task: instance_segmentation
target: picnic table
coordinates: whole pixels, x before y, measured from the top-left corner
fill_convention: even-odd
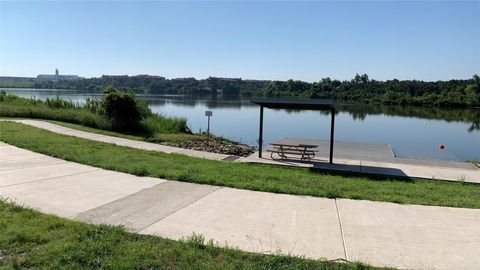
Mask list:
[[[285,142],[279,141],[277,142],[272,142],[270,145],[274,147],[271,149],[266,150],[271,153],[271,158],[274,160],[279,160],[286,159],[288,155],[299,155],[301,160],[309,161],[315,157],[315,152],[319,152],[317,151],[313,150],[319,146],[311,144],[306,144],[290,142]]]

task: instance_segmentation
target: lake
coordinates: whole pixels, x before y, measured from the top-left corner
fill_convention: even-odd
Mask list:
[[[337,104],[338,113],[336,117],[335,140],[357,142],[390,144],[394,153],[399,156],[457,160],[480,160],[480,109],[450,109],[350,104]],[[184,117],[188,120],[188,125],[193,132],[206,131],[207,125],[206,110],[214,111],[211,121],[211,133],[254,146],[258,137],[259,107],[239,98],[217,97],[198,97],[175,95],[138,95],[148,101],[153,112],[168,116]],[[264,142],[266,143],[286,137],[329,139],[330,125],[330,116],[327,112],[272,110],[266,109],[264,115]],[[58,97],[80,103],[84,102],[87,97],[99,98],[102,93],[70,90],[30,89],[7,89],[0,89],[22,97],[34,97],[42,99]],[[440,144],[446,145],[444,150],[439,149]]]

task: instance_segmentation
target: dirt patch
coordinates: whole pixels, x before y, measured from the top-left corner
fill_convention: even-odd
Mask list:
[[[1,249],[0,250],[0,261],[6,261],[10,259],[11,257],[11,255],[5,251]]]
[[[12,254],[9,252],[5,250],[0,249],[0,262],[5,262],[13,260],[18,260],[16,261],[23,259],[25,255],[25,253]]]

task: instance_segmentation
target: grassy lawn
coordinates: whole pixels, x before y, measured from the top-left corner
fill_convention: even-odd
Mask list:
[[[430,180],[383,178],[364,176],[350,176],[315,172],[302,168],[294,168],[261,164],[248,164],[208,160],[190,157],[178,154],[168,154],[129,148],[62,135],[25,125],[10,122],[0,121],[0,140],[19,147],[67,160],[102,168],[144,176],[151,176],[180,181],[199,183],[262,191],[334,198],[345,198],[413,204],[445,206],[472,208],[480,208],[480,185],[458,182],[451,182]]]
[[[36,211],[0,201],[0,269],[333,269],[339,270],[344,269],[378,269],[358,263],[341,263],[306,259],[298,257],[274,255],[264,255],[245,252],[230,248],[220,248],[209,241],[205,242],[201,236],[193,236],[183,241],[175,241],[153,236],[139,235],[127,232],[121,227],[89,225],[48,215],[42,214]]]

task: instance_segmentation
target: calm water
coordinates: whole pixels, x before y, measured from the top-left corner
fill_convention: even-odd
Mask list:
[[[437,158],[444,159],[469,160],[473,159],[480,160],[480,110],[466,109],[440,109],[391,106],[337,105],[338,111],[336,119],[335,140],[374,143],[389,143],[397,156]],[[217,99],[201,97],[162,95],[138,95],[148,101],[152,110],[163,115],[183,117],[187,119],[189,127],[195,132],[206,130],[207,120],[204,114],[205,110],[213,110],[213,116],[211,120],[211,131],[215,134],[255,146],[258,136],[259,108],[245,100],[222,98]],[[329,139],[330,118],[328,114],[316,111],[291,111],[266,109],[264,116],[264,137],[265,143],[286,137]],[[24,97],[30,97],[34,96],[39,99],[58,97],[80,103],[84,102],[87,97],[98,98],[101,94],[67,90],[17,89],[2,89],[9,93]],[[447,147],[442,152],[439,148],[440,143]]]

